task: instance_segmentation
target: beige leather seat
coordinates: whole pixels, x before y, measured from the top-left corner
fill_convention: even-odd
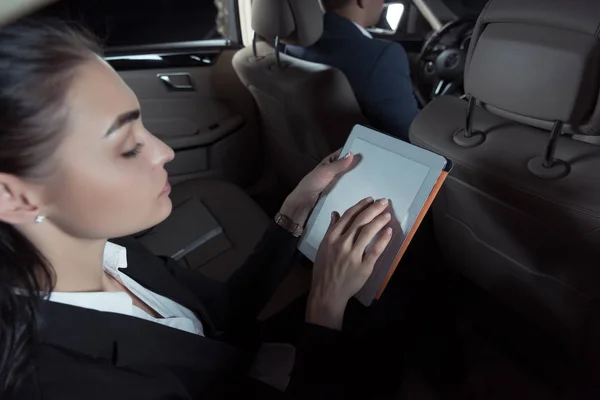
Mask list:
[[[189,199],[199,200],[221,226],[223,234],[207,242],[178,262],[188,267],[199,271],[203,274],[218,281],[224,281],[244,263],[252,252],[272,221],[258,205],[240,188],[230,183],[223,181],[191,180],[174,186],[171,195],[174,211],[170,218],[174,217],[178,207]],[[264,319],[275,314],[308,290],[311,280],[311,271],[298,263],[292,269],[262,313],[260,318]],[[190,229],[194,230],[195,225],[203,222],[190,217],[178,215],[177,229],[172,229],[164,233],[174,236],[175,242],[180,242],[183,247]],[[165,255],[150,246],[147,247],[158,255]],[[164,229],[164,223],[153,229]],[[137,238],[144,244],[144,238]]]
[[[173,211],[166,221],[147,231],[139,233],[133,236],[157,255],[172,256],[172,254],[163,254],[164,247],[155,240],[147,241],[149,235],[158,235],[159,241],[167,240],[178,248],[187,246],[196,239],[196,234],[201,236],[215,228],[212,223],[188,210],[178,208],[188,200],[198,201],[216,222],[216,227],[222,229],[222,234],[213,236],[179,261],[183,265],[190,268],[200,270],[203,274],[220,281],[227,279],[233,272],[243,264],[267,229],[271,221],[262,209],[240,188],[228,182],[205,180],[191,180],[174,186],[170,195],[173,205]]]
[[[226,249],[204,263],[200,265],[187,265],[191,268],[198,269],[205,275],[220,281],[227,279],[232,273],[244,263],[269,226],[271,220],[259,206],[240,188],[228,182],[217,181],[192,180],[174,186],[171,196],[174,208],[191,197],[201,200],[221,226],[229,245]],[[187,221],[191,226],[195,221]]]
[[[472,135],[465,134],[465,115],[469,108],[467,102],[453,97],[442,97],[429,104],[417,118],[411,128],[410,136],[413,143],[443,154],[455,162],[455,167],[433,208],[436,233],[446,257],[464,274],[552,333],[558,334],[573,349],[593,358],[592,348],[597,347],[598,301],[600,294],[600,147],[577,139],[573,135],[600,135],[600,40],[597,35],[600,24],[600,3],[596,0],[491,0],[479,18],[468,55],[465,76],[465,87],[473,102]]]
[[[327,155],[343,146],[353,126],[357,123],[365,123],[354,94],[345,76],[340,71],[325,65],[307,62],[279,53],[281,44],[309,46],[319,40],[323,30],[323,19],[319,0],[254,0],[252,7],[252,26],[257,35],[254,45],[239,51],[233,59],[233,65],[240,78],[254,96],[259,107],[263,131],[266,137],[267,167],[277,172],[282,183],[289,189],[293,188],[302,177]]]

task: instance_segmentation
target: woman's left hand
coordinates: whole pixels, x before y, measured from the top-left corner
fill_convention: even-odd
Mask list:
[[[291,194],[287,198],[282,207],[280,212],[285,215],[299,225],[304,226],[321,193],[328,187],[337,176],[347,171],[351,166],[354,156],[351,152],[344,158],[338,160],[342,149],[340,149],[325,159],[301,181]]]

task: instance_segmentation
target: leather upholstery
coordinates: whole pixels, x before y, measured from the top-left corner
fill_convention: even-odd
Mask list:
[[[575,31],[597,36],[599,27],[598,22],[598,13],[600,5],[596,0],[576,0],[572,1],[556,0],[491,0],[479,17],[479,29],[483,28],[488,24],[494,22],[505,23],[509,22],[553,26],[561,30]]]
[[[412,124],[410,134],[412,143],[440,153],[453,160],[455,167],[433,206],[436,234],[446,257],[457,269],[534,322],[560,336],[573,351],[593,358],[592,326],[599,326],[600,316],[596,303],[600,289],[600,148],[593,144],[573,139],[570,135],[560,136],[555,155],[570,166],[569,174],[561,179],[545,180],[534,176],[528,168],[528,161],[543,154],[549,139],[549,130],[554,119],[562,118],[571,123],[571,129],[589,134],[600,126],[598,98],[599,75],[597,30],[600,23],[600,9],[594,0],[492,0],[480,17],[470,51],[465,79],[467,91],[482,101],[474,110],[473,127],[485,135],[483,143],[473,147],[461,147],[453,140],[465,128],[466,101],[452,97],[441,97],[429,104]],[[596,12],[584,11],[584,6],[595,7]]]
[[[600,134],[600,101],[599,97],[600,77],[600,2],[593,0],[566,1],[562,0],[492,0],[484,10],[476,26],[466,63],[465,86],[467,93],[473,95],[490,111],[516,121],[549,130],[555,120],[562,120],[566,125],[565,132],[586,135]]]
[[[260,36],[271,43],[275,37],[279,37],[282,42],[287,44],[307,47],[317,42],[323,33],[323,26],[322,11],[319,2],[315,0],[254,0],[252,6],[252,29]]]
[[[192,180],[174,185],[170,196],[174,209],[192,197],[201,201],[223,229],[226,245],[220,242],[210,242],[205,245],[209,248],[210,257],[199,257],[191,258],[185,257],[178,262],[184,266],[201,271],[206,276],[215,280],[223,282],[236,270],[244,264],[272,222],[260,207],[240,188],[228,182],[215,180]],[[186,226],[182,226],[180,231],[168,232],[176,238],[180,238],[182,246],[186,244]],[[160,256],[164,255],[159,250],[147,245],[150,251]],[[133,237],[138,238],[150,232],[143,232]],[[191,225],[199,222],[188,219]]]
[[[251,46],[241,50],[233,58],[233,65],[241,80],[253,95],[259,107],[263,132],[266,137],[268,167],[276,172],[284,186],[291,189],[326,156],[343,146],[353,126],[358,123],[366,123],[352,89],[345,76],[341,71],[325,65],[304,61],[281,53],[279,66],[274,48],[264,42],[258,42],[256,57]],[[276,1],[261,0],[253,2],[253,18],[261,11],[273,18],[286,14],[284,4],[293,5],[293,18],[297,27],[308,26],[310,17],[322,26],[322,13],[316,14],[312,8],[320,6],[318,0]],[[286,23],[271,20],[274,30],[263,26],[261,36],[287,32]],[[260,26],[267,25],[267,17],[261,14],[259,21],[253,23]],[[305,45],[311,40],[301,40]],[[297,37],[306,37],[296,32]]]
[[[240,188],[230,183],[223,181],[199,180],[193,180],[175,185],[170,196],[174,207],[193,197],[201,201],[217,220],[223,229],[227,240],[231,243],[231,247],[214,258],[202,265],[190,265],[191,268],[200,270],[206,276],[219,281],[224,281],[238,268],[243,264],[252,252],[272,222],[262,209]]]
[[[273,221],[241,188],[228,182],[215,180],[193,180],[175,185],[170,196],[174,207],[184,202],[191,197],[195,197],[205,205],[220,224],[231,247],[201,265],[187,265],[191,268],[199,270],[203,275],[220,282],[224,282],[240,267],[245,263]],[[312,274],[311,270],[296,264],[281,284],[259,317],[264,320],[282,310],[300,296],[307,292],[310,287]],[[172,233],[177,236],[177,231]]]

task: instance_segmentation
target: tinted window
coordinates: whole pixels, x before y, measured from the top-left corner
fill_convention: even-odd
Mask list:
[[[220,37],[216,30],[215,22],[217,14],[217,10],[212,0],[62,0],[42,10],[39,14],[77,21],[82,23],[94,31],[105,43],[108,47],[168,43],[185,41],[214,39]]]

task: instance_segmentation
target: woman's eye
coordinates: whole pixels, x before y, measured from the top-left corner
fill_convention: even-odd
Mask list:
[[[143,147],[143,144],[139,144],[138,142],[133,149],[121,155],[125,158],[133,158],[137,156],[141,151]]]

